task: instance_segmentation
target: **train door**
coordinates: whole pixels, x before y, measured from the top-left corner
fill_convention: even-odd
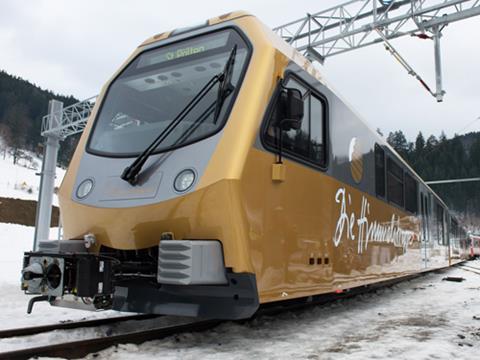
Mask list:
[[[284,128],[279,126],[283,114],[279,95],[275,100],[262,132],[262,142],[266,149],[276,154],[277,159],[273,173],[268,174],[275,180],[262,196],[267,196],[270,192],[275,199],[269,203],[276,205],[269,209],[264,222],[265,232],[270,232],[270,237],[282,245],[275,245],[276,251],[265,251],[263,259],[264,266],[269,266],[269,272],[275,271],[275,282],[281,281],[285,284],[284,288],[318,286],[321,282],[330,281],[333,263],[329,248],[331,240],[331,234],[328,227],[322,225],[330,223],[331,209],[326,205],[333,189],[329,182],[331,180],[323,175],[326,164],[326,140],[327,102],[309,77],[301,72],[295,73],[287,72],[282,87],[283,91],[298,92],[302,98],[304,110],[301,126]],[[281,169],[286,174],[283,178],[274,170]],[[270,283],[273,277],[270,273]]]

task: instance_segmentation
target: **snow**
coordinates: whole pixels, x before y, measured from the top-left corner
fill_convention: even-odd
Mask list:
[[[70,319],[93,318],[101,316],[111,316],[114,312],[108,312],[99,313],[52,307],[46,303],[37,303],[32,314],[28,315],[26,313],[27,304],[30,297],[23,294],[20,288],[20,280],[23,256],[23,252],[32,250],[34,228],[21,225],[0,223],[0,239],[1,243],[0,260],[0,298],[0,308],[3,310],[0,313],[0,329],[5,329],[17,327],[32,326],[68,320]],[[55,238],[58,228],[51,228],[51,237]]]
[[[250,358],[273,359],[436,359],[476,359],[480,348],[480,320],[473,319],[474,314],[480,318],[480,275],[457,268],[453,268],[441,273],[433,273],[379,291],[321,306],[316,306],[275,316],[264,316],[245,322],[227,322],[212,330],[199,333],[187,333],[160,340],[147,342],[141,345],[125,344],[101,351],[99,359],[152,359],[161,355],[162,359],[196,359],[200,358],[232,360]],[[2,329],[108,316],[116,316],[115,312],[89,312],[53,307],[45,303],[37,303],[32,314],[26,315],[26,307],[29,297],[20,292],[19,281],[23,251],[31,249],[34,228],[18,225],[0,223],[0,238],[3,244],[0,254],[0,309],[0,328]],[[54,342],[99,336],[135,328],[138,324],[131,323],[118,328],[111,326],[48,333],[26,338],[0,339],[0,348],[4,351],[20,348],[26,344],[39,346]],[[186,322],[185,318],[166,317],[143,324],[148,327],[175,322]],[[445,276],[459,276],[466,279],[461,283],[442,281]],[[480,260],[468,264],[480,269]],[[95,358],[93,353],[86,358]]]
[[[480,348],[480,320],[473,318],[476,314],[480,319],[480,275],[454,268],[440,274],[431,274],[381,290],[374,294],[367,294],[321,306],[317,306],[276,316],[266,316],[243,323],[227,323],[207,332],[184,334],[157,341],[152,341],[139,345],[127,344],[103,350],[99,357],[103,359],[151,359],[160,355],[164,359],[288,359],[477,359]],[[460,276],[467,279],[461,283],[443,281],[444,276]],[[480,260],[473,265],[480,269]],[[86,358],[95,358],[93,354]]]
[[[18,164],[14,165],[12,156],[7,152],[4,159],[4,151],[0,151],[0,197],[15,198],[27,200],[37,200],[39,191],[40,177],[36,173],[40,172],[42,160],[29,153],[33,160],[31,161],[20,160]],[[65,170],[61,168],[57,167],[56,174],[55,186],[59,187],[65,173]],[[58,206],[58,200],[56,195],[54,195],[53,204]]]

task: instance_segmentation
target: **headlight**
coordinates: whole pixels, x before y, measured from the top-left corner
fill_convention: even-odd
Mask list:
[[[79,185],[76,192],[77,198],[81,198],[80,199],[84,198],[90,193],[92,189],[94,184],[92,180],[90,179],[86,179]]]
[[[187,169],[182,171],[176,176],[174,183],[174,187],[177,192],[184,192],[190,188],[193,184],[195,180],[195,172],[191,169]]]

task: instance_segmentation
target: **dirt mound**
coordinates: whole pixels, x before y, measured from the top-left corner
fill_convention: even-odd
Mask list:
[[[37,202],[35,201],[0,197],[0,223],[11,223],[29,226],[35,226],[36,212]],[[52,217],[51,226],[54,227],[58,226],[59,212],[58,207],[52,206]]]

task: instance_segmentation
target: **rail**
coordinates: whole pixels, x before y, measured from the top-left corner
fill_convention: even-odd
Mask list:
[[[0,353],[0,359],[16,360],[23,359],[28,359],[34,357],[65,357],[71,359],[84,357],[91,353],[102,350],[108,347],[122,343],[132,343],[137,344],[151,340],[164,338],[173,335],[186,332],[196,332],[210,329],[220,324],[220,320],[203,320],[178,325],[158,327],[153,329],[143,330],[104,337],[100,337],[61,343],[10,351]]]
[[[99,319],[67,322],[29,327],[0,330],[0,339],[13,337],[34,335],[56,330],[66,330],[107,325],[134,320],[146,320],[159,317],[161,315],[147,314],[142,314],[138,315],[118,316],[115,317]]]

